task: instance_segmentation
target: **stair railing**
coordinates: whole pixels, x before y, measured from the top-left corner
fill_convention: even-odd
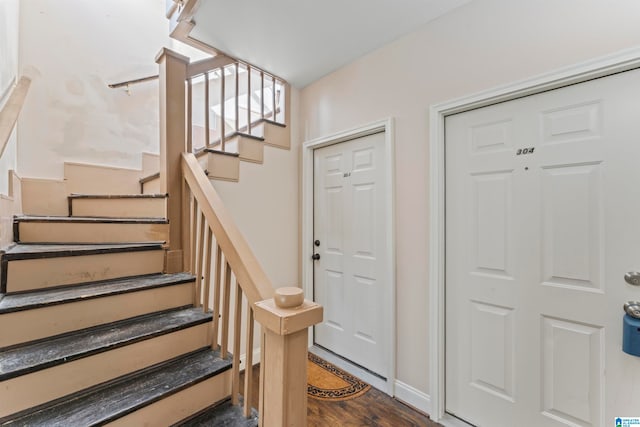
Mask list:
[[[261,122],[268,121],[285,124],[288,119],[289,88],[286,82],[258,68],[223,55],[218,55],[212,58],[192,63],[187,66],[187,150],[194,152],[204,148],[217,148],[221,151],[226,151],[226,142],[232,137],[239,133],[257,136],[257,127]],[[202,128],[202,135],[195,136],[194,129]],[[259,89],[256,90],[253,83],[259,79]],[[244,114],[240,113],[244,109]]]
[[[153,76],[148,76],[140,78],[132,79],[116,83],[108,84],[108,88],[115,89],[124,87],[127,94],[131,96],[131,90],[130,86],[156,80],[159,78],[159,75],[151,75]]]
[[[213,314],[211,330],[211,346],[223,357],[232,357],[230,396],[233,404],[240,404],[240,393],[244,396],[244,415],[250,417],[254,387],[252,374],[254,343],[254,320],[260,324],[260,381],[258,385],[259,425],[269,427],[306,426],[306,381],[308,328],[322,320],[322,307],[310,301],[298,302],[295,307],[284,308],[273,299],[282,296],[281,290],[275,289],[194,155],[191,131],[194,76],[205,75],[205,104],[209,110],[209,75],[216,73],[221,84],[228,66],[234,67],[231,75],[235,75],[239,63],[227,57],[217,57],[189,64],[189,59],[165,48],[157,57],[160,69],[161,190],[169,193],[168,215],[172,230],[165,264],[167,271],[190,270],[196,277],[194,304]],[[277,118],[277,107],[272,95],[271,113]],[[240,371],[245,370],[244,385],[240,385]],[[220,105],[223,112],[226,99],[223,92]],[[252,128],[252,119],[248,112],[247,128]],[[264,90],[260,89],[260,103],[264,104]],[[223,148],[226,135],[224,131],[220,135]],[[259,74],[270,77],[265,71],[257,70]],[[280,116],[286,120],[287,114],[281,111]],[[262,105],[260,119],[265,119]],[[236,108],[239,91],[235,91]],[[244,362],[240,356],[244,350]]]
[[[15,78],[5,92],[0,94],[0,159],[2,159],[12,134],[15,128],[25,102],[30,87],[31,81],[28,77],[22,76],[14,86]],[[22,206],[17,197],[19,194],[19,178],[14,170],[16,164],[8,163],[14,166],[4,166],[10,168],[0,170],[1,173],[9,175],[8,190],[7,194],[8,200],[12,200],[11,204],[13,213],[22,213]],[[7,227],[0,230],[0,248],[4,248],[9,245],[14,241],[14,231],[12,227]],[[18,178],[18,182],[13,180]]]
[[[23,76],[19,80],[6,96],[7,100],[0,110],[0,158],[4,152],[4,151],[18,119],[25,101],[31,82],[31,80],[27,77]],[[0,101],[2,101],[4,97],[0,97]]]

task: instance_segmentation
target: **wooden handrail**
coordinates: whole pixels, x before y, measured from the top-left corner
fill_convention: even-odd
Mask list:
[[[264,427],[279,426],[305,427],[307,419],[306,401],[308,328],[322,321],[323,309],[318,303],[304,300],[302,290],[298,288],[274,289],[195,157],[194,153],[183,153],[181,165],[186,190],[182,195],[190,200],[190,224],[185,226],[190,230],[191,254],[190,268],[196,277],[194,305],[214,314],[211,329],[211,347],[219,352],[221,358],[231,358],[231,404],[240,405],[240,393],[244,395],[243,415],[250,418],[253,391],[251,376],[254,330],[254,319],[261,325],[261,348],[259,396],[259,425]],[[241,366],[241,339],[243,326],[245,330],[245,364]],[[245,382],[241,385],[240,376],[241,368],[245,368]],[[215,269],[211,269],[215,252]]]
[[[216,56],[198,61],[194,62],[188,64],[187,69],[187,77],[192,78],[205,73],[211,71],[224,67],[228,65],[236,63],[234,59],[224,55],[216,55]]]
[[[22,109],[31,83],[31,81],[28,77],[22,76],[10,94],[6,103],[0,111],[0,157],[2,156]]]
[[[130,80],[112,84],[108,84],[108,88],[113,88],[126,87],[133,84],[137,84],[145,82],[159,79],[159,75],[151,75],[153,76],[149,76],[136,79],[132,79]]]
[[[188,270],[196,276],[193,297],[193,305],[213,314],[210,332],[210,345],[223,358],[232,358],[231,377],[225,391],[230,394],[232,404],[239,405],[241,393],[245,400],[243,410],[245,417],[251,416],[252,389],[251,374],[254,335],[254,320],[260,323],[261,349],[259,395],[259,423],[261,427],[286,426],[306,427],[306,379],[308,328],[322,320],[322,306],[306,300],[300,306],[282,305],[281,290],[276,291],[193,153],[190,129],[192,125],[193,76],[220,70],[222,122],[220,144],[224,150],[225,139],[224,90],[224,65],[228,59],[220,57],[191,64],[188,58],[164,48],[157,57],[161,72],[160,91],[161,192],[164,187],[170,196],[167,211],[172,225],[170,246],[165,259],[167,272]],[[289,123],[289,90],[285,89],[284,120]],[[241,345],[244,327],[245,359],[241,365]],[[239,375],[243,368],[246,372],[243,393]],[[261,85],[261,104],[264,109],[264,76]],[[277,108],[273,106],[271,114],[276,118]],[[278,79],[278,83],[288,88],[285,81]],[[270,101],[275,103],[275,89]],[[277,294],[280,306],[274,305]],[[248,123],[252,113],[248,108]],[[236,104],[239,90],[235,89]],[[261,112],[261,120],[268,121]],[[272,79],[274,90],[276,82]]]
[[[169,7],[166,12],[166,17],[167,19],[171,19],[177,10],[179,9],[180,3],[179,1],[173,1],[173,2]]]
[[[271,282],[255,257],[244,237],[239,230],[234,221],[196,159],[192,153],[182,153],[182,169],[184,178],[213,233],[220,248],[235,275],[238,282],[242,284],[242,288],[250,304],[273,297],[274,289]]]

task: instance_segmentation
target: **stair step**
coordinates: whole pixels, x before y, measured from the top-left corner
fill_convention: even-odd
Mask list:
[[[0,382],[8,379],[107,351],[144,340],[211,321],[212,315],[199,308],[186,308],[132,318],[78,331],[44,341],[29,343],[5,350],[0,350]]]
[[[151,194],[160,192],[160,173],[158,172],[144,177],[139,180],[141,194]]]
[[[195,278],[186,272],[175,274],[160,274],[91,283],[72,287],[42,290],[34,292],[6,295],[0,299],[0,348],[7,347],[39,339],[159,311],[192,305],[193,299],[193,283]],[[19,329],[14,325],[22,325]]]
[[[203,313],[201,309],[190,308],[143,316],[83,330],[37,342],[29,343],[0,352],[0,401],[4,402],[0,410],[0,417],[7,416],[87,388],[199,349],[207,346],[208,327],[206,323],[211,321],[212,315]]]
[[[173,274],[157,274],[121,279],[103,281],[69,287],[10,295],[6,295],[0,299],[0,314],[27,310],[49,306],[74,302],[148,289],[193,282],[196,278],[188,273],[177,273]]]
[[[258,424],[258,413],[253,409],[250,418],[244,417],[242,403],[242,399],[239,405],[232,405],[231,400],[227,398],[224,402],[217,404],[194,416],[185,421],[178,423],[173,427],[208,427],[212,426],[221,427],[256,427]]]
[[[136,182],[140,177],[143,172],[139,169],[133,169],[93,164],[69,162],[64,162],[64,179],[66,190],[70,193],[101,194],[127,194],[136,193],[138,189]]]
[[[206,157],[206,172],[209,179],[214,179],[228,181],[237,182],[239,178],[239,163],[240,159],[238,153],[234,153],[212,149],[205,149]]]
[[[143,243],[141,244],[104,244],[66,245],[44,244],[17,244],[4,253],[0,265],[0,292],[5,293],[23,292],[46,288],[79,284],[99,280],[104,280],[158,273],[162,271],[164,260],[164,251],[160,243]],[[73,257],[72,259],[59,259]]]
[[[204,349],[134,373],[109,384],[92,388],[70,397],[59,403],[46,406],[12,418],[0,419],[0,425],[5,426],[32,425],[89,426],[102,425],[113,421],[115,425],[146,425],[169,424],[183,419],[191,408],[176,407],[172,405],[178,399],[183,399],[188,402],[198,400],[200,389],[196,386],[218,377],[221,382],[220,389],[225,389],[229,378],[231,359],[221,359],[218,352]],[[215,399],[216,395],[207,395],[203,400]],[[228,390],[221,390],[222,393],[228,394]]]
[[[265,144],[273,147],[285,149],[290,149],[290,138],[291,140],[290,132],[286,125],[281,123],[266,119],[263,119],[264,126],[263,131],[263,136],[265,140]]]
[[[163,218],[108,218],[80,217],[34,216],[15,216],[14,221],[14,238],[16,242],[27,243],[75,243],[79,244],[102,243],[129,243],[152,242],[166,242],[169,234],[168,220]]]
[[[161,219],[166,217],[166,194],[137,194],[115,195],[71,194],[68,198],[69,212],[69,216],[74,217],[115,218],[152,218]]]
[[[233,137],[238,136],[245,138],[252,139],[256,141],[264,142],[265,139],[263,137],[246,133],[242,132],[236,132],[233,136]]]
[[[264,159],[264,138],[238,132],[232,136],[226,144],[226,150],[229,152],[233,152],[238,153],[240,160],[249,162],[262,164]]]

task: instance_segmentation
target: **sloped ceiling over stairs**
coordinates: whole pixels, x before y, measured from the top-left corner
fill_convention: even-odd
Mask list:
[[[269,71],[300,88],[345,65],[357,58],[414,30],[471,0],[271,0],[267,1],[251,0],[200,0],[193,16],[196,25],[190,36],[223,52]]]

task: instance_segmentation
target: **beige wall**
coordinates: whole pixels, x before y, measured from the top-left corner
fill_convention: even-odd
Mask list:
[[[409,35],[366,56],[308,86],[301,91],[300,124],[304,141],[388,117],[396,118],[397,315],[397,379],[427,394],[429,361],[428,344],[428,218],[428,199],[429,105],[505,84],[622,49],[640,45],[640,32],[637,19],[640,14],[640,3],[636,0],[618,0],[610,2],[595,0],[476,0]]]
[[[211,181],[227,207],[233,215],[234,219],[275,287],[300,286],[299,259],[299,216],[298,212],[299,200],[299,144],[292,144],[291,151],[265,145],[263,164],[240,162],[240,175],[239,182]],[[294,112],[298,111],[298,92],[294,89],[292,93],[292,135],[298,134],[296,117]]]
[[[107,84],[157,74],[158,68],[154,59],[161,47],[170,45],[164,0],[116,0],[104,1],[68,0],[30,0],[21,2],[20,19],[20,65],[22,73],[32,78],[31,90],[20,120],[18,167],[21,176],[49,178],[62,178],[62,161],[86,162],[114,166],[139,168],[141,151],[158,153],[158,81],[132,86],[130,96],[122,89],[109,89]]]

